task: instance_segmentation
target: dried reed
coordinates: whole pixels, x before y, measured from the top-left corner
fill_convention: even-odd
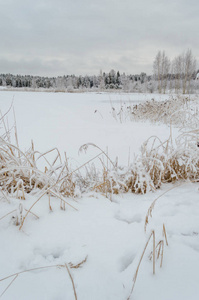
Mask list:
[[[76,300],[77,300],[77,296],[75,288],[74,281],[70,272],[69,268],[73,269],[76,269],[80,267],[87,261],[87,256],[84,260],[77,264],[74,264],[70,262],[67,266],[66,262],[65,264],[59,264],[47,266],[33,268],[22,271],[12,274],[0,279],[0,283],[1,282],[10,278],[14,277],[12,280],[4,290],[0,296],[1,298],[4,294],[16,279],[19,275],[29,272],[35,271],[37,270],[41,270],[53,268],[66,268],[69,275],[70,279],[72,283],[74,293],[75,297]],[[69,267],[68,266],[69,264]]]
[[[140,266],[146,250],[150,240],[153,235],[153,274],[155,274],[155,247],[156,249],[155,244],[155,232],[156,231],[152,230],[150,235],[149,238],[148,238],[142,253],[137,267],[136,270],[133,280],[133,285],[131,289],[129,297],[128,296],[127,300],[130,300],[131,297],[134,289],[135,285],[139,270]]]

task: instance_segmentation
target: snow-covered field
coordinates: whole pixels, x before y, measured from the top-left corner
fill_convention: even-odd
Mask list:
[[[0,295],[14,278],[13,283],[3,295],[2,299],[25,300],[46,299],[50,300],[75,299],[72,283],[65,264],[70,267],[69,263],[78,264],[87,258],[80,268],[70,268],[77,294],[77,300],[126,300],[130,294],[136,269],[146,243],[153,229],[155,231],[156,241],[164,240],[163,265],[160,269],[160,257],[156,264],[156,274],[153,276],[153,262],[148,258],[153,248],[151,239],[142,260],[134,290],[130,299],[141,300],[149,299],[172,300],[198,299],[199,295],[198,275],[199,263],[199,183],[186,183],[179,185],[165,184],[156,192],[143,195],[126,194],[114,195],[112,202],[99,193],[91,192],[75,200],[68,200],[78,211],[68,207],[66,211],[60,210],[59,202],[55,198],[51,200],[52,211],[49,211],[48,198],[44,196],[32,210],[39,218],[32,215],[26,220],[22,232],[13,224],[15,213],[9,215],[1,220],[4,215],[18,208],[20,201],[25,209],[29,209],[36,199],[31,193],[26,196],[26,200],[10,198],[10,204],[2,197],[0,201],[1,208],[0,221],[0,279],[15,273],[34,268],[58,265],[63,266],[30,271],[0,282]],[[85,154],[78,154],[79,146],[89,142],[95,144],[108,153],[113,161],[117,155],[120,164],[125,165],[138,153],[141,145],[149,136],[156,135],[164,141],[171,134],[167,125],[138,122],[131,122],[123,117],[122,122],[114,120],[111,112],[112,106],[121,108],[122,103],[139,103],[153,98],[160,99],[168,99],[168,95],[86,93],[82,94],[17,92],[0,91],[0,106],[2,113],[6,112],[13,100],[14,102],[19,142],[21,149],[28,149],[32,138],[37,150],[44,152],[57,146],[62,155],[66,152],[70,164],[74,169],[98,154],[99,150],[92,148]],[[165,194],[157,200],[145,232],[145,217],[152,201],[168,190]],[[169,245],[167,246],[162,235],[163,222],[165,226]],[[11,127],[13,119],[10,114],[9,121]],[[174,137],[178,132],[173,130]]]
[[[112,159],[119,155],[119,162],[124,165],[128,164],[129,148],[132,155],[138,151],[141,145],[150,135],[157,135],[163,140],[168,138],[169,130],[167,126],[155,126],[143,123],[133,124],[130,121],[116,122],[111,113],[111,106],[120,107],[122,102],[131,103],[137,103],[151,99],[154,95],[136,94],[124,94],[68,93],[54,93],[0,92],[0,108],[4,113],[13,101],[16,115],[19,140],[22,149],[28,149],[30,146],[31,138],[34,142],[35,148],[42,152],[57,147],[63,154],[65,150],[71,164],[81,164],[96,154],[93,149],[86,156],[77,154],[80,146],[89,142],[94,143],[105,151],[108,146],[108,153]],[[165,94],[160,98],[169,98]],[[11,119],[9,124],[12,125]]]

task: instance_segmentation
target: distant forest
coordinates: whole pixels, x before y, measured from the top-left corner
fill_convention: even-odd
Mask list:
[[[112,70],[108,73],[100,71],[99,75],[87,76],[80,76],[70,75],[55,77],[45,77],[25,75],[0,74],[0,86],[11,88],[40,89],[50,89],[57,92],[66,91],[70,92],[81,91],[98,91],[121,90],[125,92],[144,92],[151,93],[155,92],[162,93],[170,92],[183,93],[199,93],[199,70],[196,69],[197,64],[195,59],[192,54],[191,50],[189,50],[175,58],[172,62],[170,60],[166,55],[164,51],[158,51],[153,64],[153,75],[148,75],[143,72],[141,74],[127,75],[118,71]]]

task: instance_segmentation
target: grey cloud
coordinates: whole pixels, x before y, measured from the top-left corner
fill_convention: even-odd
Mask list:
[[[58,60],[46,61],[39,59],[26,60],[26,59],[15,60],[9,59],[11,60],[4,59],[0,59],[1,73],[12,73],[16,74],[33,75],[39,75],[43,76],[50,72],[53,72],[58,73],[58,70],[62,72],[64,71],[62,62]]]
[[[58,72],[63,73],[71,72],[76,74],[97,73],[99,69],[112,68],[118,68],[122,71],[129,72],[138,72],[145,71],[150,73],[152,69],[152,62],[158,50],[163,49],[172,57],[191,47],[195,56],[199,56],[199,40],[197,39],[199,23],[197,14],[199,6],[198,2],[194,0],[188,2],[184,0],[144,0],[140,1],[130,0],[91,0],[42,0],[29,1],[25,0],[8,0],[1,3],[0,20],[1,39],[0,43],[1,47],[0,59],[10,68],[15,72],[19,70],[25,70],[48,75],[54,75]],[[40,62],[31,69],[33,60]],[[9,63],[12,61],[13,69]]]

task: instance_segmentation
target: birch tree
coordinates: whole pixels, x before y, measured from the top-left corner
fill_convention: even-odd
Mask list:
[[[191,50],[189,49],[184,53],[183,53],[175,58],[173,61],[173,68],[175,79],[175,92],[178,93],[181,89],[182,87],[182,92],[183,94],[188,93],[190,93],[191,81],[196,71],[196,60],[193,55]]]
[[[181,87],[182,73],[182,59],[183,61],[182,55],[178,55],[178,56],[174,58],[172,65],[173,72],[174,76],[174,81],[175,81],[174,85],[175,87],[175,93],[178,93],[179,92]]]
[[[170,61],[168,57],[166,56],[165,51],[158,51],[153,64],[153,72],[155,80],[157,80],[158,84],[158,92],[160,93],[164,92],[165,93],[167,85],[169,71],[170,69]]]
[[[191,92],[190,91],[190,86],[191,80],[193,76],[196,71],[196,60],[193,56],[192,51],[189,49],[188,49],[185,54],[182,55],[182,62],[183,80],[183,85],[182,83],[183,89],[183,94]]]

